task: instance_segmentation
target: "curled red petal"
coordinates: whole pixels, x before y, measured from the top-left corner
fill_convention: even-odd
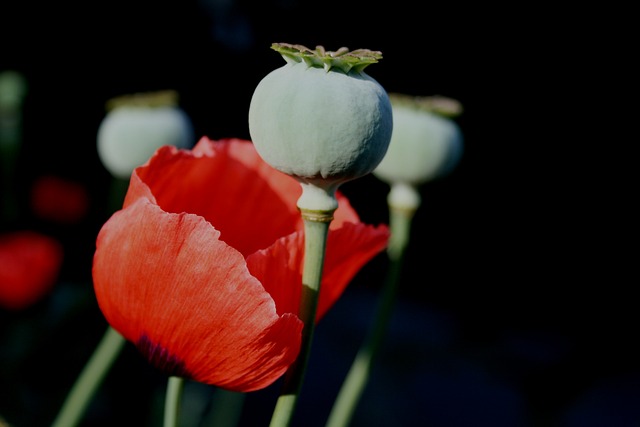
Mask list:
[[[169,146],[160,148],[148,162],[134,171],[125,202],[125,206],[141,196],[155,200],[165,211],[178,213],[183,212],[194,213],[203,216],[222,232],[224,240],[246,256],[273,243],[278,238],[304,228],[296,203],[302,191],[300,184],[293,178],[273,168],[260,157],[251,141],[234,138],[224,139],[216,141],[203,137],[192,150],[183,150]],[[339,204],[330,228],[338,228],[345,222],[359,222],[359,217],[346,198],[338,191],[336,195]]]
[[[320,296],[318,303],[316,320],[321,319],[343,293],[346,287],[364,265],[369,262],[386,248],[390,234],[388,227],[383,224],[376,226],[360,223],[346,223],[338,229],[330,231],[327,241],[327,247]]]
[[[334,213],[334,218],[330,224],[330,229],[336,229],[342,227],[343,224],[348,222],[353,223],[359,223],[360,221],[359,217],[357,213],[353,208],[350,203],[348,199],[340,191],[336,191],[336,198],[338,202],[338,207]]]
[[[219,239],[220,233],[201,217],[196,215],[166,213],[149,199],[142,197],[111,217],[98,234],[93,267],[94,286],[99,305],[109,323],[126,338],[135,343],[154,365],[171,375],[177,375],[236,391],[253,391],[268,386],[283,374],[299,352],[302,322],[292,313],[277,314],[274,302],[258,280],[249,273],[243,255]]]
[[[252,275],[258,279],[269,293],[275,302],[277,313],[298,313],[300,305],[304,251],[304,233],[299,231],[276,241],[273,245],[266,249],[257,252],[247,257],[247,265]]]
[[[276,239],[294,231],[298,225],[300,216],[295,203],[301,191],[299,184],[291,178],[272,168],[259,157],[252,143],[242,140],[212,141],[203,137],[193,150],[181,150],[171,146],[161,147],[148,162],[134,171],[124,206],[143,196],[155,200],[164,211],[175,213],[186,212],[202,216],[222,233],[222,239],[246,256],[273,243]]]
[[[340,228],[330,230],[327,240],[325,260],[316,317],[316,321],[320,320],[339,298],[353,278],[364,265],[386,248],[389,236],[389,231],[386,225],[373,226],[360,223],[344,223]],[[275,301],[278,313],[290,312],[297,313],[300,305],[300,301],[304,255],[304,232],[298,232],[279,240],[267,249],[257,252],[247,258],[247,263],[252,275],[259,279]]]
[[[19,310],[24,309],[38,301],[51,290],[57,279],[61,269],[64,255],[61,243],[49,236],[33,231],[17,231],[0,236],[0,306],[13,310]]]

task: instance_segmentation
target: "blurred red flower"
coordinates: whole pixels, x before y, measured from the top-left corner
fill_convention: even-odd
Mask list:
[[[39,300],[50,291],[57,279],[60,271],[63,259],[63,249],[61,244],[53,238],[33,231],[14,231],[0,236],[0,306],[12,310],[20,310],[26,308]]]
[[[133,173],[123,209],[115,213],[99,232],[93,266],[94,287],[99,305],[108,322],[128,340],[134,343],[153,365],[169,375],[180,376],[231,390],[246,392],[264,388],[279,378],[296,358],[300,347],[302,323],[297,316],[302,285],[301,280],[304,245],[303,225],[296,203],[301,193],[300,183],[263,162],[250,141],[231,139],[214,141],[203,137],[191,151],[164,146]],[[345,197],[338,193],[339,207],[331,224],[317,316],[318,321],[334,303],[360,268],[386,247],[389,236],[387,225],[364,225]]]
[[[76,223],[83,219],[87,214],[89,207],[89,198],[86,188],[80,183],[74,181],[51,175],[46,175],[38,178],[34,183],[32,187],[31,198],[31,207],[34,213],[40,218],[64,224]]]

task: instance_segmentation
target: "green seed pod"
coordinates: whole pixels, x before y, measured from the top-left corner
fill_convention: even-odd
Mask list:
[[[181,148],[187,148],[193,145],[195,136],[192,124],[186,113],[177,106],[177,93],[173,91],[154,92],[120,96],[111,100],[107,104],[107,113],[99,127],[97,137],[97,148],[99,156],[104,166],[115,178],[128,179],[135,168],[145,163],[158,148],[165,145],[171,145]]]
[[[411,212],[416,210],[422,202],[418,186],[426,182],[443,176],[450,172],[458,162],[462,153],[462,133],[452,118],[462,113],[462,107],[459,102],[450,98],[437,96],[429,97],[415,97],[392,92],[390,99],[393,109],[394,127],[389,148],[383,160],[373,172],[374,176],[390,185],[390,191],[387,198],[390,207]]]
[[[314,210],[329,210],[336,205],[334,194],[340,184],[367,175],[380,163],[386,152],[390,141],[393,124],[391,106],[387,93],[379,83],[364,72],[364,68],[381,58],[380,52],[365,50],[350,51],[344,47],[335,52],[325,51],[321,45],[314,50],[298,45],[275,43],[272,48],[281,54],[286,61],[285,65],[272,71],[260,81],[254,92],[249,109],[249,130],[257,151],[265,161],[278,170],[295,178],[302,184],[303,194],[298,203],[299,208]]]
[[[392,93],[390,98],[393,109],[394,127],[388,151],[382,161],[373,172],[376,177],[390,184],[401,183],[416,186],[449,173],[457,164],[462,154],[463,140],[461,131],[452,118],[461,113],[462,107],[456,100],[443,97],[414,97]]]

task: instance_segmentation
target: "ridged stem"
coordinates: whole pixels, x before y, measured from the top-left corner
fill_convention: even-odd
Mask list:
[[[301,347],[298,357],[285,374],[283,386],[272,416],[270,427],[284,427],[290,425],[298,400],[305,373],[310,352],[315,324],[316,311],[323,269],[329,225],[333,218],[334,210],[324,211],[307,211],[301,209],[305,233],[305,248],[302,281],[302,292],[299,316],[304,323]]]
[[[164,410],[164,418],[163,427],[176,427],[179,425],[179,421],[181,405],[181,400],[184,388],[184,379],[176,376],[170,376],[168,380],[165,403]]]

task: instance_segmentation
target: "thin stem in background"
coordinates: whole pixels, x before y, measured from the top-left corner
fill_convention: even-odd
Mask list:
[[[124,338],[116,331],[112,328],[108,327],[106,332],[90,359],[83,369],[67,397],[57,417],[53,422],[52,427],[73,427],[77,425],[84,414],[93,396],[126,342]]]
[[[109,326],[101,341],[79,376],[67,397],[52,427],[73,427],[77,425],[98,388],[102,382],[105,376],[120,353],[126,341],[119,333]],[[111,184],[109,199],[109,215],[121,208],[130,181],[113,178]]]
[[[411,223],[415,209],[401,209],[390,206],[390,227],[391,235],[387,251],[390,262],[389,269],[374,318],[374,322],[370,331],[358,352],[341,388],[328,419],[326,427],[345,427],[349,425],[369,378],[372,365],[379,352],[394,307],[405,251],[409,240]]]
[[[168,380],[164,412],[164,418],[163,427],[176,427],[179,425],[179,421],[181,404],[181,399],[184,388],[184,379],[176,376],[170,376]]]

